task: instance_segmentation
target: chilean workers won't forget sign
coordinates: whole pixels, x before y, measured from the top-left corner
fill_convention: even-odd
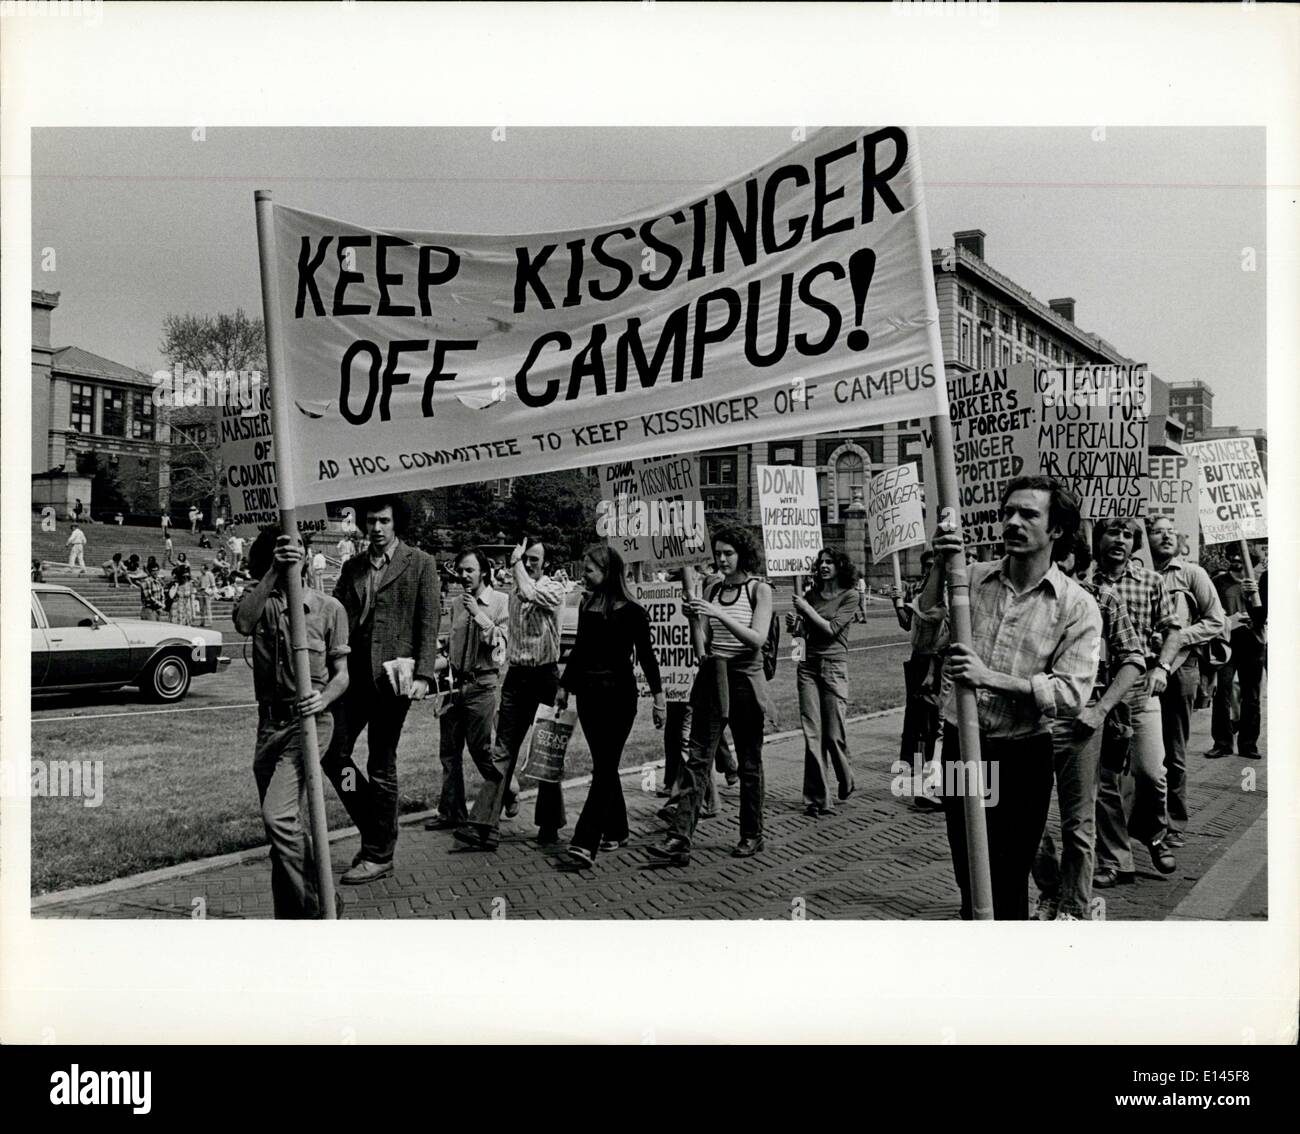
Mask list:
[[[493,236],[373,229],[275,204],[276,280],[293,437],[294,483],[300,502],[314,503],[375,491],[401,491],[729,446],[946,413],[945,394],[928,352],[926,303],[930,253],[915,214],[920,195],[908,132],[889,127],[825,129],[754,171],[682,202],[613,223],[573,231]]]

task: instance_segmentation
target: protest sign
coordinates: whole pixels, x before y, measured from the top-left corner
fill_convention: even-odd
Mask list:
[[[1266,482],[1253,437],[1236,437],[1188,444],[1184,449],[1198,461],[1199,511],[1203,540],[1206,545],[1249,539],[1268,538]]]
[[[1150,400],[1149,376],[1144,365],[1098,365],[1035,370],[1034,383],[1040,399],[1041,418],[1037,437],[1038,467],[1035,471],[1063,482],[1079,496],[1084,519],[1145,516],[1150,489],[1147,429]]]
[[[963,530],[968,546],[1002,546],[1000,499],[1006,484],[1017,476],[1036,471],[1038,460],[1037,440],[1040,409],[1035,393],[1033,367],[1026,363],[1002,369],[975,373],[949,373],[947,377],[949,413],[954,435],[954,452]],[[937,484],[931,433],[925,428],[923,459],[925,485]],[[935,526],[932,501],[927,498],[927,531]]]
[[[265,525],[278,525],[281,521],[269,403],[269,386],[257,385],[257,402],[247,407],[231,403],[222,406],[219,427],[219,452],[231,513],[225,528],[227,534],[252,538]],[[323,504],[296,509],[297,528],[304,536],[326,531],[326,512]]]
[[[823,547],[815,469],[790,465],[771,466],[756,465],[766,562],[766,573],[770,577],[810,574],[818,551]]]
[[[1198,506],[1199,490],[1196,458],[1184,455],[1151,455],[1149,459],[1150,469],[1150,490],[1147,513],[1149,519],[1166,517],[1172,520],[1178,539],[1176,555],[1185,562],[1197,562],[1199,555],[1199,513]],[[1146,541],[1134,554],[1144,566],[1151,567],[1149,545]]]
[[[877,562],[900,551],[926,542],[922,492],[915,464],[909,463],[893,467],[870,478],[866,496],[868,536],[873,560]]]
[[[275,246],[266,248],[268,301],[278,326],[292,442],[285,445],[298,503],[316,503],[364,493],[417,489],[750,443],[939,414],[946,406],[930,338],[933,302],[928,242],[916,218],[921,199],[911,136],[899,127],[822,129],[756,170],[672,205],[600,227],[520,235],[471,235],[371,228],[267,202]]]
[[[628,564],[647,563],[654,570],[664,570],[688,564],[697,565],[711,558],[708,533],[699,486],[698,462],[694,454],[606,464],[599,469],[602,500],[598,508],[596,534],[609,542]]]
[[[649,618],[651,641],[659,664],[662,686],[668,701],[688,701],[697,666],[688,620],[684,614],[680,583],[631,583],[633,596],[645,609]],[[638,694],[642,697],[650,697],[649,685],[637,664]]]

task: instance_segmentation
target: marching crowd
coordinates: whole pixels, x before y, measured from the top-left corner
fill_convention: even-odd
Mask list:
[[[560,865],[581,872],[631,838],[618,767],[639,707],[634,660],[650,689],[652,723],[664,731],[666,832],[647,851],[661,865],[686,866],[697,841],[697,824],[717,812],[715,769],[739,785],[740,859],[765,851],[763,733],[775,716],[770,690],[781,630],[772,587],[760,576],[761,546],[746,527],[712,529],[713,568],[703,580],[689,567],[677,572],[698,665],[688,702],[666,702],[646,612],[632,596],[618,551],[599,543],[586,550],[576,640],[561,668],[560,612],[572,584],[548,568],[547,547],[525,537],[510,555],[508,589],[481,549],[465,548],[453,561],[461,592],[450,601],[445,655],[440,649],[441,596],[434,559],[405,541],[406,509],[399,496],[362,503],[366,543],[345,557],[332,597],[319,589],[321,571],[299,542],[265,529],[248,550],[249,584],[234,610],[235,627],[251,637],[259,714],[254,769],[269,841],[276,917],[320,917],[301,770],[300,716],[316,716],[323,769],[361,834],[361,849],[340,881],[355,886],[391,875],[398,834],[397,750],[410,703],[434,697],[439,715],[442,780],[438,810],[425,829],[450,831],[455,844],[490,854],[499,846],[501,821],[519,813],[519,752],[540,706],[564,713],[572,697],[591,753],[592,782]],[[1001,497],[1005,556],[968,565],[971,641],[958,644],[949,632],[944,561],[962,548],[959,534],[940,528],[925,558],[925,581],[909,596],[893,592],[900,625],[912,635],[900,761],[924,786],[915,804],[943,810],[964,919],[975,913],[969,884],[963,795],[957,700],[968,693],[976,705],[983,779],[998,790],[984,801],[994,917],[1026,919],[1031,876],[1039,891],[1040,920],[1088,918],[1094,890],[1135,882],[1135,851],[1145,852],[1160,873],[1173,874],[1188,819],[1187,746],[1192,712],[1213,700],[1215,746],[1206,756],[1258,758],[1268,573],[1254,579],[1239,551],[1218,577],[1180,558],[1171,520],[1099,520],[1083,540],[1078,503],[1066,487],[1046,477],[1021,477]],[[796,682],[805,747],[803,801],[810,818],[827,814],[857,790],[845,730],[849,692],[848,633],[861,607],[855,569],[844,553],[825,549],[783,623],[796,638]],[[284,579],[301,569],[313,693],[300,699],[293,678]],[[539,845],[556,846],[568,821],[560,783],[540,780],[534,814]],[[463,782],[465,749],[483,781],[472,801]],[[1053,784],[1060,804],[1060,831],[1046,829]],[[369,738],[365,775],[352,760],[361,732]],[[1134,558],[1146,543],[1153,569]]]

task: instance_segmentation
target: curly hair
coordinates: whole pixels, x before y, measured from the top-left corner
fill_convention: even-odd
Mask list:
[[[843,551],[824,547],[817,554],[814,563],[818,562],[824,557],[828,557],[834,565],[836,584],[843,589],[853,588],[856,582],[858,572],[848,555]]]
[[[363,532],[367,513],[380,510],[386,506],[391,507],[394,523],[394,531],[399,536],[405,535],[411,519],[409,506],[402,497],[394,494],[384,494],[361,499],[355,504],[355,513]]]
[[[716,551],[717,543],[724,543],[734,548],[737,553],[739,570],[750,574],[758,572],[762,562],[761,548],[756,538],[747,528],[737,525],[721,525],[713,530],[711,534],[710,547]]]

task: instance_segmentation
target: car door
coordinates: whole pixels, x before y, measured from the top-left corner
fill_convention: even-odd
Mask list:
[[[32,638],[31,643],[31,689],[38,690],[44,682],[49,665],[49,646],[45,630],[41,624],[41,616],[33,595],[31,615]]]
[[[131,651],[125,632],[115,624],[107,621],[76,594],[62,591],[37,592],[36,598],[45,615],[49,663],[44,682],[47,687],[124,683],[134,676],[131,664]]]

